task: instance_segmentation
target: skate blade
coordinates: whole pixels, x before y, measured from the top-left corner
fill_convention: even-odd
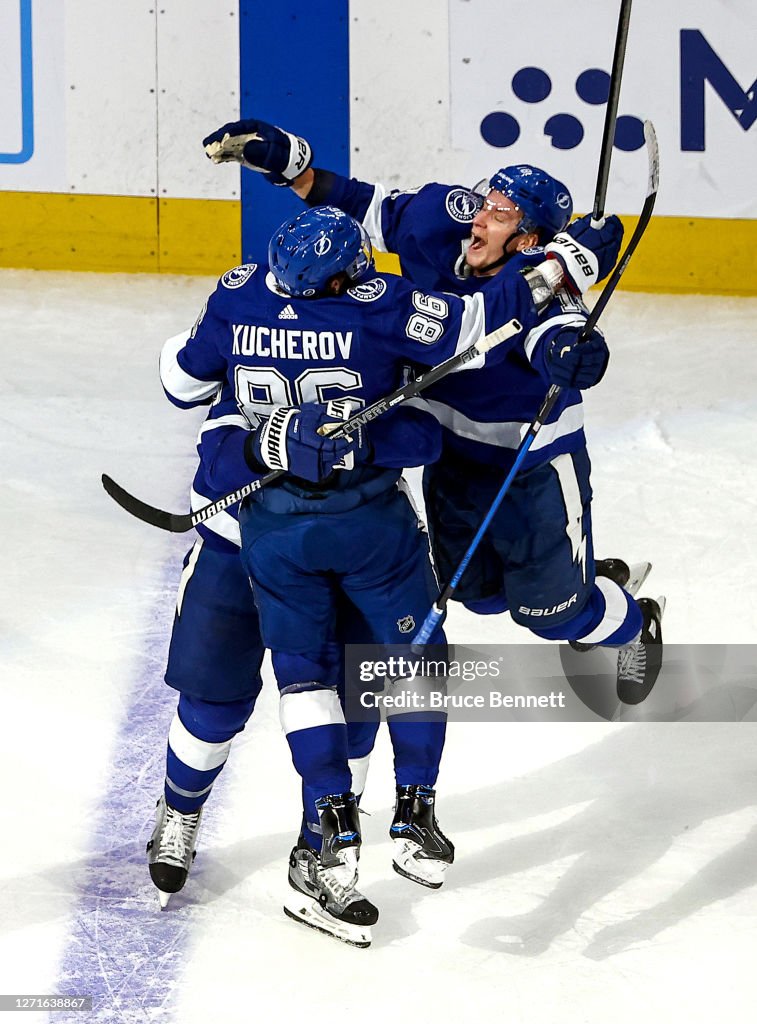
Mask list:
[[[416,873],[412,873],[401,866],[394,860],[392,865],[395,872],[401,876],[415,883],[434,890],[438,890],[442,887],[444,879],[440,881],[433,881]]]
[[[632,565],[629,569],[630,574],[629,579],[624,589],[629,595],[634,596],[636,595],[647,578],[652,568],[651,562],[640,562]]]
[[[420,858],[416,857],[419,848],[417,844],[408,841],[394,840],[393,863],[394,870],[403,877],[429,888],[437,889],[442,886],[448,866],[446,862],[429,858]]]
[[[285,914],[293,920],[337,939],[347,944],[360,948],[368,948],[372,940],[371,927],[363,927],[342,922],[325,912],[315,900],[301,894],[299,900],[293,895],[284,904],[283,909]]]
[[[158,896],[161,910],[165,910],[167,907],[170,899],[173,893],[167,892],[157,889]]]

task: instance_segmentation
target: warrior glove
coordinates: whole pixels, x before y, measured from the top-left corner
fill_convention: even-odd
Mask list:
[[[318,429],[335,423],[325,407],[316,403],[304,403],[301,407],[273,406],[270,418],[249,437],[247,449],[248,462],[254,467],[256,463],[275,470],[284,470],[300,478],[316,483],[326,478],[333,469],[344,468],[351,469],[356,461],[367,461],[371,452],[364,431],[355,430],[349,437],[332,438],[329,433],[321,434]]]

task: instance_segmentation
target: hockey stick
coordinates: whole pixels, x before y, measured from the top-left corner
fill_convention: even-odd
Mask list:
[[[334,438],[343,437],[419,393],[451,372],[465,365],[521,331],[523,326],[516,319],[512,319],[477,342],[360,411],[329,433]],[[123,508],[132,515],[148,524],[170,532],[185,532],[287,474],[282,470],[274,470],[192,513],[176,514],[156,508],[133,496],[106,474],[102,474],[102,483],[107,493]]]
[[[607,105],[606,109],[592,217],[592,227],[599,228],[604,222],[604,209],[617,117],[617,112],[631,11],[632,0],[621,0]]]
[[[542,405],[528,428],[515,457],[514,463],[478,529],[452,577],[427,615],[412,644],[412,648],[415,654],[426,644],[442,619],[446,607],[479,544],[510,487],[539,431],[546,421],[562,390],[559,386],[552,384],[549,389]],[[642,237],[651,218],[658,190],[659,160],[656,134],[651,121],[645,121],[644,130],[649,166],[648,188],[646,198],[636,227],[624,253],[604,287],[581,333],[579,341],[591,333],[605,308]]]

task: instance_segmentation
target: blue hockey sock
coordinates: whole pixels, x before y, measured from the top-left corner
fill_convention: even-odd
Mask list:
[[[401,785],[421,784],[433,787],[437,779],[446,733],[446,715],[440,714],[432,720],[429,711],[391,716],[387,719],[393,748],[396,784]]]
[[[215,780],[222,770],[228,757],[233,737],[243,729],[253,710],[255,699],[221,703],[209,702],[182,694],[169,730],[166,764],[165,793],[166,802],[183,813],[193,813],[207,800]]]
[[[315,804],[319,797],[347,792],[351,789],[351,776],[348,764],[348,746],[347,727],[336,690],[330,687],[311,685],[308,689],[293,685],[285,688],[281,695],[280,708],[281,722],[289,744],[293,763],[302,780],[303,806],[304,814],[303,835],[313,849],[320,850],[321,842],[319,818]]]

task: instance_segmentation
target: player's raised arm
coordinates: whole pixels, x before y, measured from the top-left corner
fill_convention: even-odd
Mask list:
[[[268,182],[276,186],[289,187],[310,206],[332,205],[354,217],[364,225],[374,247],[381,252],[394,251],[393,225],[401,216],[405,202],[394,202],[401,197],[411,197],[417,190],[406,192],[392,191],[381,185],[343,176],[328,169],[312,167],[313,149],[307,140],[259,119],[245,119],[224,125],[203,139],[206,155],[215,163],[236,162],[249,169],[263,174]]]
[[[236,122],[227,123],[203,139],[206,155],[215,163],[234,162],[265,175],[268,182],[277,186],[290,187],[307,171],[312,162],[312,149],[306,140],[258,119],[246,119]],[[306,188],[304,181],[299,187]]]

